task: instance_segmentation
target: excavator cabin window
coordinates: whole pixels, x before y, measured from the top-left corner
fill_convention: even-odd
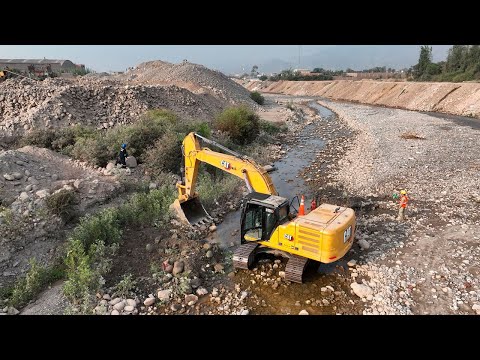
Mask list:
[[[242,238],[247,241],[269,240],[272,233],[278,225],[288,220],[288,206],[284,206],[276,209],[272,209],[267,207],[256,204],[249,203],[246,207],[242,223]]]
[[[242,235],[246,241],[255,241],[262,240],[263,230],[263,213],[264,207],[258,205],[252,204],[248,204],[245,213],[243,220],[242,229]]]

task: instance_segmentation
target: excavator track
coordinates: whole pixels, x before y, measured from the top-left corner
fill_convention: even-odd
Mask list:
[[[233,256],[233,264],[235,268],[245,269],[247,270],[252,268],[254,262],[255,256],[255,251],[260,244],[254,242],[250,242],[241,245],[234,251]]]
[[[310,259],[294,255],[290,255],[290,256],[285,269],[285,279],[292,282],[299,283],[303,283],[303,273],[307,264]]]

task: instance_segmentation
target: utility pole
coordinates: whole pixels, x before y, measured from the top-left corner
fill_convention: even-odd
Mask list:
[[[298,58],[298,69],[301,69],[301,49],[302,51],[301,47],[303,46],[299,45],[298,48],[299,53]]]

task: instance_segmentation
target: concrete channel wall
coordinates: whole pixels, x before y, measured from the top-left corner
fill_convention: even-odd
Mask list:
[[[359,81],[337,80],[335,81],[280,81],[276,82],[264,81],[251,81],[241,82],[248,90],[289,95],[304,96],[319,96],[334,100],[347,101],[419,111],[432,111],[471,117],[480,118],[480,83],[445,83],[379,81],[365,80]]]

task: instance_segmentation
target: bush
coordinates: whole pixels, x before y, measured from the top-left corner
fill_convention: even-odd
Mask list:
[[[99,136],[96,136],[92,138],[80,138],[75,144],[72,149],[71,154],[74,158],[78,160],[83,161],[96,166],[100,166],[104,167],[112,158],[112,154],[108,150],[104,143],[101,141]]]
[[[219,130],[227,133],[234,143],[241,145],[244,145],[252,142],[257,136],[259,132],[259,117],[252,111],[245,106],[241,106],[237,107],[231,107],[226,109],[216,118],[215,127]]]
[[[37,129],[31,131],[25,135],[21,141],[22,146],[29,145],[45,148],[52,148],[52,143],[55,139],[55,132],[52,130],[43,130]]]
[[[170,219],[170,214],[169,207],[173,202],[175,198],[175,193],[171,187],[163,186],[158,189],[150,191],[148,194],[136,194],[131,197],[129,201],[120,208],[118,214],[118,219],[121,226],[137,226],[146,224],[153,225],[157,225],[165,223]]]
[[[115,286],[115,288],[114,293],[116,297],[129,298],[132,294],[132,289],[133,291],[136,285],[136,281],[133,278],[132,274],[127,274],[122,277],[122,279]]]
[[[81,241],[77,239],[70,239],[65,260],[67,281],[66,279],[63,290],[65,296],[72,302],[76,303],[81,302],[85,313],[89,309],[94,300],[94,295],[104,283],[103,277],[111,268],[111,261],[107,256],[113,256],[118,249],[118,246],[106,247],[103,242],[98,241],[91,245],[89,250],[86,251]]]
[[[66,272],[66,280],[63,291],[66,297],[71,301],[81,305],[82,312],[87,313],[94,301],[94,295],[104,283],[103,276],[111,270],[111,258],[118,249],[118,243],[121,239],[122,228],[147,224],[164,227],[170,217],[169,207],[175,196],[174,190],[169,187],[163,185],[160,189],[154,190],[147,194],[137,194],[133,196],[123,205],[117,208],[106,209],[95,215],[89,215],[83,218],[74,230],[68,243],[67,254],[65,258]]]
[[[285,132],[289,129],[288,128],[285,123],[276,123],[268,121],[262,120],[261,120],[259,124],[260,126],[261,131],[262,131],[270,135],[274,135],[279,133],[280,132]]]
[[[186,131],[187,134],[192,131],[204,137],[209,138],[211,137],[211,130],[209,124],[205,122],[202,122],[198,123],[193,123],[190,131]]]
[[[250,93],[250,98],[256,102],[257,104],[262,105],[263,105],[265,100],[264,98],[259,92],[255,91]]]
[[[88,127],[77,125],[76,126],[64,128],[55,131],[55,138],[52,142],[51,147],[52,150],[61,151],[68,147],[73,147],[77,141],[81,138],[93,138],[95,135],[95,131],[92,127]]]
[[[161,110],[153,110],[146,113],[140,120],[135,123],[125,127],[119,127],[108,130],[105,139],[110,156],[115,156],[123,142],[128,144],[127,151],[138,158],[140,158],[145,150],[149,147],[158,139],[164,135],[167,131],[175,128],[178,122],[178,118],[175,114]]]
[[[227,200],[228,196],[235,193],[236,189],[241,185],[242,180],[234,176],[226,176],[216,181],[213,178],[210,174],[204,172],[199,174],[196,188],[203,206],[205,207],[207,211],[213,210],[216,206],[215,202],[221,203]]]
[[[46,199],[46,205],[50,212],[61,217],[65,222],[71,219],[73,215],[73,206],[76,200],[73,192],[63,189],[58,192],[53,194]]]
[[[46,286],[60,279],[64,276],[65,271],[63,266],[59,264],[55,264],[49,267],[44,267],[37,264],[36,260],[32,258],[30,261],[30,268],[25,277],[17,282],[12,291],[9,303],[9,305],[18,308],[26,305],[30,301],[34,299],[40,292],[46,288]]]
[[[72,234],[72,238],[80,241],[84,248],[87,252],[92,244],[99,241],[106,245],[110,245],[114,243],[118,243],[121,237],[122,232],[119,227],[119,223],[118,210],[115,208],[108,208],[95,215],[88,215],[82,218],[79,225],[74,230]]]
[[[182,163],[182,156],[181,147],[182,141],[176,133],[168,132],[154,143],[144,154],[141,160],[146,164],[146,167],[151,175],[158,176],[164,172],[169,172],[178,173]]]

